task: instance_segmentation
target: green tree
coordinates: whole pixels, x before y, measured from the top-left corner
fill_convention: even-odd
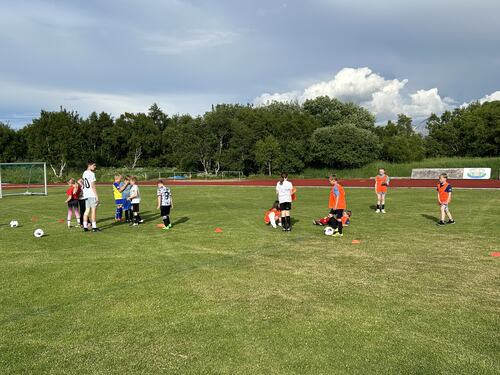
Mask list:
[[[40,118],[34,119],[32,123],[26,127],[25,132],[30,158],[47,161],[55,176],[61,178],[68,164],[83,156],[77,152],[80,140],[79,133],[80,116],[75,112],[70,112],[62,108],[60,111],[54,112],[41,111]]]
[[[380,142],[379,137],[372,132],[358,127],[351,124],[347,124],[334,127],[325,127],[317,129],[312,135],[311,144],[311,151],[314,158],[320,165],[336,168],[355,168],[360,167],[378,158],[380,150]]]
[[[255,159],[257,163],[262,169],[267,170],[268,175],[271,176],[272,172],[276,165],[281,153],[280,146],[279,142],[271,135],[270,135],[256,142],[255,149]]]
[[[16,131],[6,124],[0,122],[0,162],[12,162],[22,160],[26,153],[27,149],[25,140],[22,131]]]
[[[400,114],[396,123],[389,121],[386,126],[377,128],[376,132],[382,140],[382,144],[381,159],[392,162],[407,162],[421,160],[425,157],[425,143],[423,137],[419,134],[415,133],[412,123],[412,119],[404,114]]]
[[[375,117],[367,110],[353,103],[344,103],[337,99],[326,96],[323,96],[313,99],[306,100],[303,105],[304,110],[316,118],[320,122],[322,127],[333,126],[344,124],[353,124],[358,127],[369,130],[374,130],[375,122]]]

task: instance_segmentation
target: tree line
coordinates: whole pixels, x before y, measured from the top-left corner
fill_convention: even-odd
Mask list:
[[[451,156],[500,156],[500,102],[475,103],[438,115],[432,114],[426,121],[426,135],[416,132],[411,119],[401,113],[396,121],[389,121],[385,126],[376,126],[375,117],[367,110],[353,103],[346,103],[327,97],[319,97],[302,103],[273,103],[263,107],[235,104],[219,104],[202,116],[180,115],[169,115],[153,104],[146,113],[125,113],[115,118],[106,112],[92,113],[84,119],[77,113],[62,108],[58,111],[41,111],[40,116],[21,129],[15,130],[6,124],[0,123],[0,161],[5,162],[42,160],[47,162],[55,176],[63,177],[66,169],[83,167],[87,159],[93,159],[101,166],[134,168],[139,166],[156,167],[169,167],[185,171],[202,171],[208,174],[216,174],[224,170],[239,170],[246,174],[261,173],[272,174],[280,171],[299,172],[308,167],[343,169],[360,167],[373,161],[407,162],[420,160],[426,157]]]

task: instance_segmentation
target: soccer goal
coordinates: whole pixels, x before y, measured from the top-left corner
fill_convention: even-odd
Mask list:
[[[0,163],[0,197],[15,195],[47,195],[47,184],[46,163],[40,162],[26,162],[21,163]]]

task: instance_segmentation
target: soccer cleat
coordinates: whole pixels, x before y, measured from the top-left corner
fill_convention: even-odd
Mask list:
[[[447,224],[455,224],[455,221],[454,220],[450,220],[445,223]]]
[[[83,229],[84,232],[88,232],[90,230],[87,228],[83,228]]]
[[[136,223],[133,223],[132,226],[138,226],[140,224]]]
[[[441,220],[435,225],[442,226],[446,225],[445,224],[445,222]]]
[[[164,230],[169,230],[170,228],[170,226],[165,226],[161,229]]]
[[[336,237],[343,237],[343,234],[339,233],[340,232],[336,232],[331,236]]]
[[[383,210],[382,208],[381,213],[384,213],[385,215],[386,212],[384,208]]]
[[[143,222],[144,224],[144,220],[142,219],[138,222],[142,224]]]
[[[92,231],[93,232],[101,232],[101,229],[97,228],[93,228]]]
[[[378,209],[374,212],[379,213],[381,212],[380,209]]]

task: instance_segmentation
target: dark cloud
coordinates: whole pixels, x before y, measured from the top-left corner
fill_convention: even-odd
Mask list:
[[[140,111],[150,100],[163,102],[166,110],[199,113],[220,101],[248,102],[265,92],[285,92],[304,89],[316,82],[330,80],[344,67],[368,67],[387,79],[408,79],[408,90],[438,88],[442,97],[450,97],[460,103],[482,97],[500,89],[500,24],[497,20],[500,9],[500,2],[485,0],[466,2],[447,0],[409,2],[401,0],[371,1],[367,0],[245,1],[116,0],[75,2],[61,1],[24,1],[4,0],[0,5],[0,48],[4,52],[0,64],[0,119],[15,118],[14,114],[35,113],[41,108],[56,109],[62,104],[85,113],[93,106],[100,110],[119,111],[130,105]]]

